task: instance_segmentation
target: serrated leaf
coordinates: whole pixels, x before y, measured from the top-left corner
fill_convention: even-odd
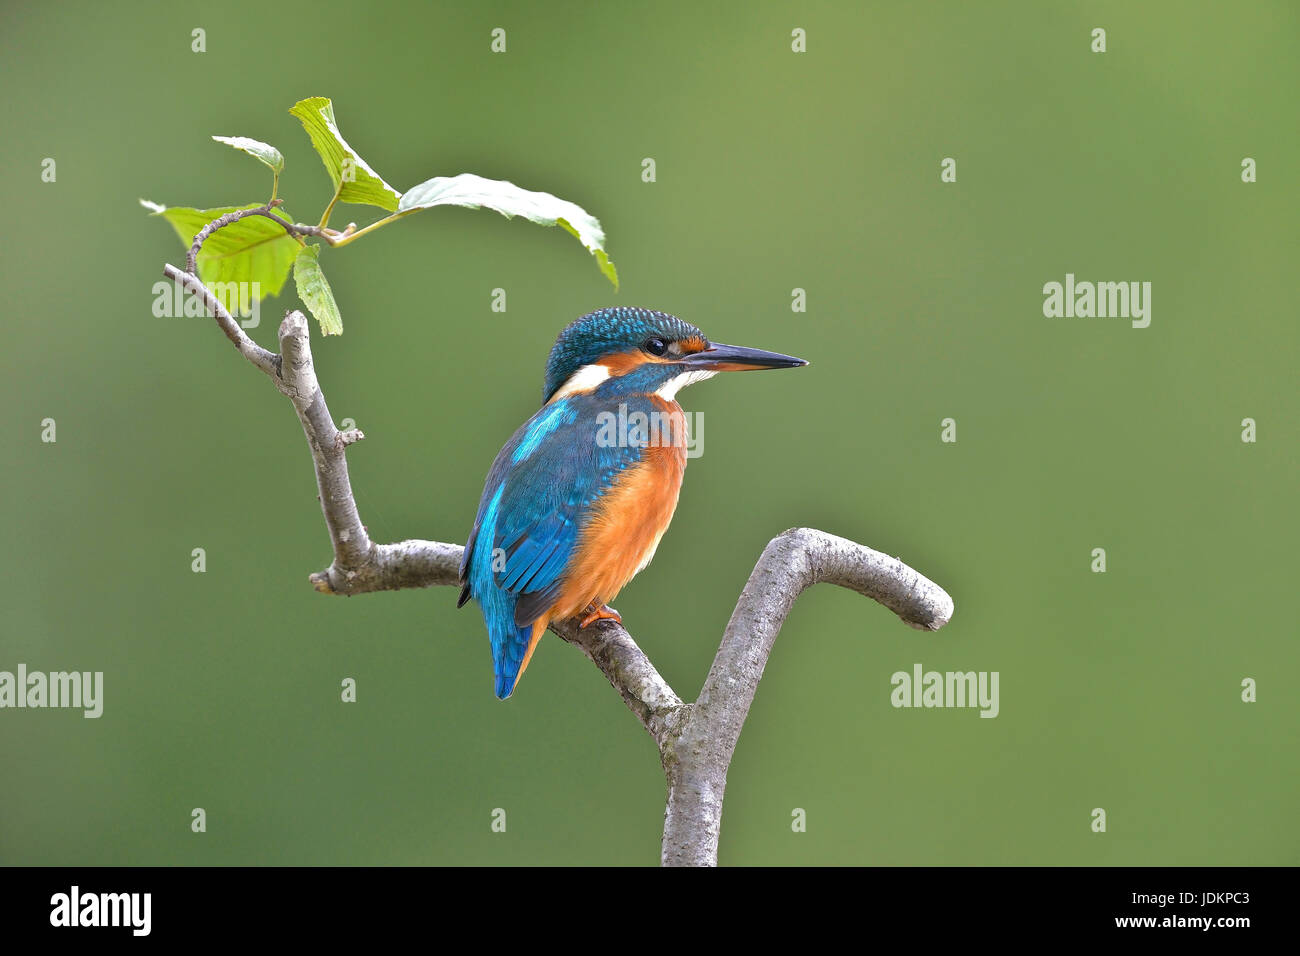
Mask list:
[[[254,157],[269,167],[278,175],[284,169],[284,160],[282,155],[276,148],[258,140],[245,137],[230,137],[213,135],[213,140],[241,150]]]
[[[267,295],[279,295],[300,247],[299,242],[274,221],[263,216],[250,216],[214,232],[206,241],[198,257],[199,277],[230,311],[236,311],[242,294],[261,300]],[[186,207],[166,207],[141,199],[140,203],[154,215],[161,216],[172,225],[187,251],[199,231],[210,222],[237,209],[259,208],[262,204],[256,203],[245,206],[198,209]],[[287,221],[293,221],[283,209],[277,209],[276,214]]]
[[[402,195],[397,208],[400,213],[442,205],[453,205],[471,208],[489,208],[509,218],[518,215],[540,225],[561,227],[577,238],[596,258],[600,271],[618,288],[617,271],[604,250],[605,234],[598,220],[577,205],[548,193],[526,190],[507,181],[491,180],[472,174],[462,174],[451,177],[435,177],[413,187]]]
[[[298,102],[289,111],[300,119],[333,182],[338,198],[344,202],[377,206],[391,212],[397,210],[400,193],[384,181],[347,143],[341,135],[334,114],[331,100],[325,97],[312,97]],[[343,165],[346,158],[351,161],[352,182],[344,179]]]
[[[294,261],[294,277],[299,297],[318,321],[323,335],[336,335],[342,333],[342,320],[330,286],[324,275],[319,263],[320,245],[307,245],[302,248]]]

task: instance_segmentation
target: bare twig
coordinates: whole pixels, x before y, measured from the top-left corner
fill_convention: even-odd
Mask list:
[[[333,546],[334,560],[327,572],[330,588],[339,591],[347,578],[366,575],[372,567],[374,547],[360,519],[350,484],[344,443],[331,417],[316,377],[308,337],[308,323],[302,312],[294,310],[287,314],[279,329],[281,360],[277,385],[292,403],[305,433],[315,466],[320,503]]]
[[[775,639],[800,592],[817,583],[829,583],[854,590],[886,606],[910,626],[933,631],[948,623],[954,604],[945,591],[897,559],[814,529],[796,528],[775,537],[765,549],[738,600],[697,702],[683,703],[620,623],[605,619],[581,629],[576,619],[552,623],[551,631],[579,648],[601,671],[656,742],[665,772],[667,796],[661,860],[664,865],[715,865],[728,768]],[[313,366],[307,321],[301,312],[289,311],[279,329],[279,356],[254,344],[194,273],[201,242],[218,229],[247,215],[267,215],[295,234],[326,235],[316,227],[293,226],[270,213],[270,207],[225,215],[200,231],[190,251],[188,274],[168,265],[163,273],[199,296],[241,354],[268,375],[293,406],[303,428],[315,468],[321,508],[334,553],[330,567],[309,577],[318,592],[348,596],[386,590],[459,584],[461,545],[419,540],[374,544],[360,520],[345,461],[347,446],[364,437],[359,430],[338,431],[331,418]]]
[[[183,272],[172,265],[165,265],[164,275],[199,297],[209,312],[213,315],[224,334],[247,359],[264,372],[270,375],[276,374],[279,362],[279,356],[261,347],[251,340],[218,299],[199,279],[195,274]]]
[[[565,641],[578,646],[601,671],[655,741],[662,755],[676,728],[675,718],[682,712],[683,703],[622,625],[612,620],[603,620],[583,628],[574,620],[553,623],[550,629]]]
[[[281,204],[282,200],[277,199],[259,208],[239,210],[226,214],[208,224],[196,234],[187,256],[187,271],[193,275],[198,276],[197,259],[200,249],[209,237],[219,229],[245,218],[256,216],[268,218],[279,224],[291,235],[296,235],[303,230],[274,214],[271,210]]]

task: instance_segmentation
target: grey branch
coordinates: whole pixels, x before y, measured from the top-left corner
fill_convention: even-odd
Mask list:
[[[218,299],[194,274],[185,272],[167,264],[164,269],[165,276],[180,284],[184,288],[200,298],[208,312],[214,316],[219,327],[241,354],[266,374],[276,375],[279,357],[253,342]]]
[[[576,619],[552,623],[551,631],[580,649],[606,677],[657,744],[666,778],[667,796],[661,860],[664,865],[716,866],[726,775],[774,642],[798,595],[817,582],[847,587],[884,605],[912,627],[933,631],[947,623],[954,611],[953,601],[943,589],[895,558],[818,530],[796,527],[776,537],[765,548],[739,598],[697,701],[683,703],[620,623],[603,619],[581,629]],[[294,407],[305,434],[314,465],[322,512],[334,554],[329,567],[310,576],[310,583],[320,592],[348,596],[387,590],[458,585],[461,545],[420,540],[378,545],[370,539],[358,513],[348,475],[346,448],[364,437],[358,430],[339,431],[334,424],[313,367],[307,320],[300,311],[289,311],[280,327],[278,356],[253,343],[193,271],[202,239],[243,215],[269,215],[292,233],[315,228],[290,225],[269,212],[270,206],[222,216],[199,233],[189,255],[189,273],[166,265],[164,274],[200,297],[232,343],[256,367],[266,373]]]
[[[704,685],[664,758],[669,790],[662,849],[664,865],[715,865],[727,771],[774,642],[797,597],[812,584],[828,583],[850,588],[883,604],[911,626],[932,631],[949,622],[955,606],[945,591],[900,561],[845,539],[812,529],[796,527],[773,539],[765,548],[737,602]]]

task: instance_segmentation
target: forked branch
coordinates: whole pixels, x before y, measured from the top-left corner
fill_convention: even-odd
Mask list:
[[[580,629],[576,619],[552,623],[551,630],[568,643],[578,646],[606,677],[658,745],[668,791],[661,861],[666,865],[715,865],[728,767],[775,640],[798,595],[817,582],[850,588],[884,605],[912,627],[935,631],[950,620],[954,602],[940,587],[895,558],[818,530],[797,528],[777,536],[767,545],[739,598],[697,701],[684,704],[621,624],[605,619]],[[163,273],[201,299],[224,333],[247,360],[266,374],[291,403],[301,423],[312,456],[322,512],[334,553],[329,567],[309,577],[318,592],[348,596],[385,590],[457,585],[462,546],[416,539],[383,545],[372,541],[361,521],[350,484],[346,447],[364,437],[358,430],[338,431],[331,417],[313,365],[307,320],[301,312],[289,311],[279,329],[279,354],[272,353],[252,342],[214,294],[199,280],[194,267],[202,241],[222,226],[245,215],[267,215],[295,235],[318,234],[315,227],[297,226],[275,216],[269,206],[223,217],[199,232],[188,258],[189,272],[167,265]]]

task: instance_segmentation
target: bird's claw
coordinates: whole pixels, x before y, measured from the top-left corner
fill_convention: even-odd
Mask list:
[[[622,625],[621,615],[614,609],[607,605],[597,606],[593,604],[588,607],[586,616],[579,623],[579,628],[584,628],[596,621],[601,620],[613,620]]]

